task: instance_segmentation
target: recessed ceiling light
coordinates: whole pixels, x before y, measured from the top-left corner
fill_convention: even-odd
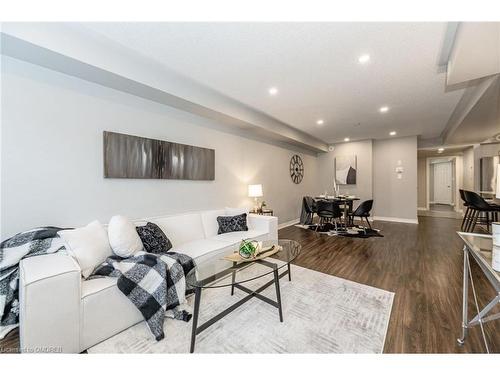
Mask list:
[[[320,119],[316,121],[316,124],[319,125],[323,125],[324,124],[324,120]]]
[[[446,149],[442,148],[439,148],[438,151],[440,153],[441,153]]]
[[[384,113],[388,112],[389,108],[388,106],[384,106],[380,107],[379,111],[382,113]]]
[[[397,134],[396,131],[392,131],[388,134],[391,136],[393,136]]]
[[[350,140],[351,139],[347,137],[345,138],[344,139],[345,142],[349,142]]]
[[[370,55],[368,54],[364,54],[362,55],[358,58],[358,62],[361,64],[364,64],[370,61]]]
[[[274,96],[277,95],[278,91],[279,90],[275,87],[270,87],[268,91],[270,95]]]

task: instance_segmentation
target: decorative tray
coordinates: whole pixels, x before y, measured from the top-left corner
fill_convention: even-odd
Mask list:
[[[278,245],[273,245],[271,246],[263,249],[253,257],[248,258],[244,258],[238,253],[240,252],[236,252],[230,255],[224,256],[223,259],[234,262],[250,262],[265,258],[277,253],[278,252],[282,250],[282,247]]]

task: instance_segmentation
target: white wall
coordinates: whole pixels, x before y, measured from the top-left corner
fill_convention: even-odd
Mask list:
[[[473,146],[463,151],[463,189],[471,191],[474,190],[474,153]]]
[[[417,161],[417,180],[418,178],[417,188],[418,200],[417,204],[419,209],[427,209],[427,161],[426,157],[420,157]]]
[[[374,212],[376,217],[381,218],[387,218],[411,222],[417,222],[417,136],[374,141],[373,146],[373,178]],[[400,159],[401,165],[404,169],[402,179],[398,179],[395,170]]]
[[[463,169],[464,165],[463,156],[456,156],[455,161],[455,188],[454,197],[455,207],[455,211],[463,211],[463,202],[460,196],[459,189],[462,189],[464,178],[464,171]]]
[[[335,157],[340,156],[356,155],[357,159],[357,185],[340,185],[340,191],[344,194],[346,193],[356,195],[362,200],[372,199],[373,195],[372,187],[373,183],[373,179],[372,172],[373,168],[372,157],[372,140],[366,140],[364,141],[343,143],[334,145],[334,150],[325,154],[322,154],[318,157],[319,161],[319,167],[321,171],[319,186],[320,192],[324,193],[326,190],[330,195],[333,191],[334,171],[334,163]]]
[[[120,213],[134,218],[226,206],[252,205],[246,196],[248,183],[263,183],[265,199],[282,223],[299,217],[302,195],[317,193],[318,169],[317,157],[301,154],[305,165],[305,177],[300,185],[293,184],[289,176],[289,162],[294,151],[214,130],[215,125],[204,119],[174,109],[7,57],[2,57],[2,118],[1,161],[1,239],[20,231],[40,225],[79,226],[97,218],[106,223],[112,215]],[[214,148],[216,157],[216,181],[103,179],[102,134],[104,130],[114,131],[206,147]]]

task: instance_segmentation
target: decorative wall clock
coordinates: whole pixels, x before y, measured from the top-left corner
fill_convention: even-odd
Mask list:
[[[304,173],[304,167],[303,162],[300,156],[298,155],[293,155],[290,161],[290,174],[292,181],[296,184],[298,184],[302,181]]]

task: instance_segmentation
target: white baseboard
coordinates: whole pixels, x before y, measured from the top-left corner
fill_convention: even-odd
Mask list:
[[[420,211],[427,211],[427,207],[417,207],[417,210]]]
[[[281,229],[297,224],[300,222],[300,218],[299,218],[283,223],[279,224],[278,226],[278,230]]]
[[[372,218],[376,221],[380,221],[397,222],[401,223],[418,224],[418,219],[411,219],[392,217],[387,217],[375,216]]]

